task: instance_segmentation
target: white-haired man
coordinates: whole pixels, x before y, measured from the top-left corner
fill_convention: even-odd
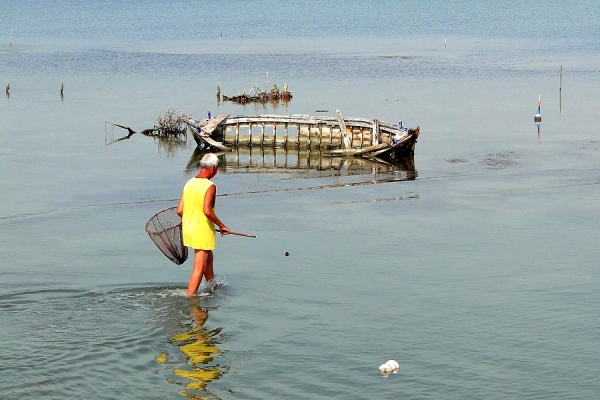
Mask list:
[[[188,284],[188,296],[195,295],[204,276],[207,282],[214,278],[213,262],[214,258],[212,250],[216,248],[215,225],[219,226],[221,236],[231,233],[229,229],[217,216],[215,212],[216,186],[211,180],[217,173],[219,161],[217,156],[211,152],[203,156],[200,162],[200,169],[197,175],[189,180],[184,186],[177,210],[178,214],[182,217],[182,232],[184,244],[194,249],[193,269]]]

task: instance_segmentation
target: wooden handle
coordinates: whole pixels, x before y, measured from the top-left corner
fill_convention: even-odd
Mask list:
[[[249,234],[245,233],[230,231],[229,234],[246,237],[252,238],[256,238],[256,235]],[[217,227],[216,232],[221,232],[220,229],[219,230]]]

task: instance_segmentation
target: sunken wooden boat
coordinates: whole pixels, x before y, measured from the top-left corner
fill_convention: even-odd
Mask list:
[[[358,156],[370,158],[394,159],[413,154],[420,131],[419,126],[412,128],[403,127],[402,123],[392,124],[380,121],[360,118],[346,118],[336,109],[336,116],[284,115],[247,115],[235,116],[224,114],[209,119],[188,121],[188,127],[199,148],[212,148],[227,152],[236,148],[270,147],[291,150],[295,149],[308,151],[317,150],[326,156]]]

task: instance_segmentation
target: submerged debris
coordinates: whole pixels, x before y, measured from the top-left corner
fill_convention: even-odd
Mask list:
[[[192,115],[183,113],[179,114],[176,109],[169,109],[163,113],[160,114],[153,128],[145,129],[139,132],[142,135],[187,142],[187,137],[188,125]],[[129,127],[114,123],[109,121],[105,121],[105,144],[109,144],[129,138],[137,132]],[[114,127],[118,127],[128,131],[128,135],[115,139],[114,136]]]
[[[177,110],[173,109],[169,109],[164,114],[159,116],[155,125],[153,131],[157,136],[170,137],[187,137],[188,122],[191,118],[191,115],[183,113],[177,115]]]
[[[230,101],[245,104],[249,102],[265,102],[272,101],[270,102],[288,101],[292,99],[293,95],[288,89],[287,83],[284,83],[283,90],[279,89],[276,84],[273,84],[270,90],[264,89],[260,89],[256,83],[248,92],[240,92],[234,96],[230,96],[222,95],[223,101]],[[220,95],[220,86],[218,86],[217,93],[218,98]]]

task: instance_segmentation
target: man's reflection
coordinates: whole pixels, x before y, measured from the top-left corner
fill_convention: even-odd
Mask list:
[[[191,301],[190,310],[196,326],[186,332],[174,335],[168,339],[169,341],[178,345],[180,350],[185,356],[188,364],[192,366],[192,369],[173,369],[173,372],[176,376],[190,380],[186,383],[170,381],[185,386],[185,390],[180,390],[179,393],[184,396],[193,399],[205,399],[199,395],[185,391],[192,390],[204,392],[210,395],[211,398],[219,398],[215,394],[210,392],[206,387],[208,383],[217,380],[223,375],[223,371],[216,367],[206,365],[213,361],[214,356],[220,353],[220,349],[215,345],[220,344],[215,340],[215,336],[221,332],[222,328],[216,328],[208,331],[204,326],[208,318],[208,311]]]

